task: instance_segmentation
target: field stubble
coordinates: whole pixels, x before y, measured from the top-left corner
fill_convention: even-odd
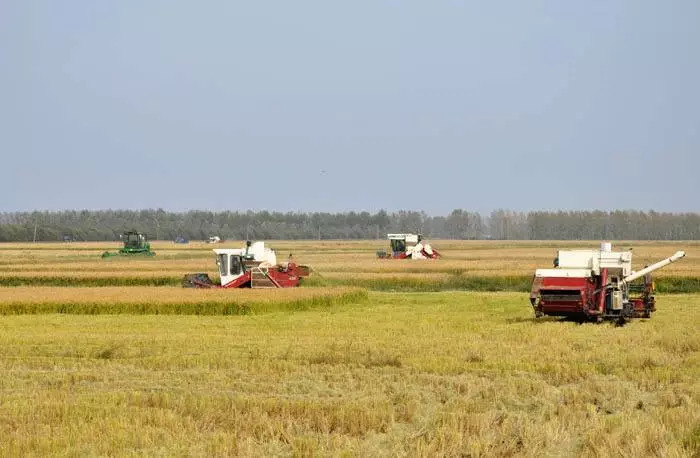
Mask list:
[[[465,455],[699,456],[700,452],[700,294],[659,295],[655,317],[619,327],[533,319],[526,294],[460,292],[406,293],[410,290],[477,289],[527,290],[534,267],[549,267],[558,247],[594,248],[597,242],[433,242],[446,257],[434,262],[376,261],[374,251],[385,247],[385,242],[269,242],[283,259],[289,252],[316,271],[304,288],[280,291],[190,291],[177,288],[110,287],[106,285],[161,281],[176,285],[186,271],[215,272],[210,245],[154,242],[157,257],[98,259],[102,250],[115,250],[115,244],[0,244],[0,284],[53,283],[64,287],[0,287],[0,294],[0,390],[0,455],[297,455],[416,456]],[[699,242],[619,242],[616,247],[634,247],[636,268],[685,248],[688,257],[659,274],[659,286],[671,285],[674,291],[700,291]],[[345,286],[358,285],[394,293],[370,293]],[[245,316],[195,316],[191,315],[249,313]],[[69,288],[93,283],[104,287]]]
[[[0,317],[0,424],[1,454],[63,454],[315,455],[470,455],[695,456],[700,450],[700,336],[697,332],[700,295],[665,295],[654,318],[619,327],[533,319],[522,293],[452,293],[371,293],[369,302],[337,304],[333,307],[241,317],[28,315]]]
[[[578,241],[556,242],[438,241],[433,243],[443,254],[443,258],[436,261],[377,260],[374,251],[387,248],[384,241],[272,241],[267,243],[276,249],[281,260],[292,252],[298,262],[312,267],[315,275],[306,285],[311,286],[358,286],[376,290],[425,291],[458,290],[464,289],[494,291],[528,291],[535,268],[550,266],[558,248],[595,248],[599,243]],[[211,246],[203,243],[178,245],[168,242],[153,242],[157,254],[154,258],[120,257],[101,260],[98,255],[104,250],[116,250],[116,244],[96,243],[56,244],[0,244],[0,286],[38,285],[55,286],[177,286],[185,272],[208,272],[213,278],[217,275]],[[615,249],[634,249],[635,269],[667,257],[679,249],[686,249],[686,258],[659,271],[657,277],[660,292],[700,292],[700,242],[614,242]],[[243,242],[228,242],[218,247],[240,247]]]

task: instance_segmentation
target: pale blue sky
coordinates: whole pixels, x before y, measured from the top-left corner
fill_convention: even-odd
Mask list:
[[[0,1],[0,211],[79,208],[251,209],[319,211],[423,209],[431,214],[444,214],[453,209],[650,209],[700,212],[700,1],[495,1],[491,2],[354,0],[350,1]]]

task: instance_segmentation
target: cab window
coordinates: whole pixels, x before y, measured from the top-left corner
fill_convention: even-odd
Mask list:
[[[224,254],[219,254],[218,256],[217,263],[219,267],[220,275],[224,276],[228,275],[228,255]]]
[[[391,240],[391,247],[393,252],[405,252],[406,250],[406,244],[404,240]]]
[[[238,275],[241,273],[242,269],[241,259],[240,256],[232,255],[231,254],[230,265],[230,274],[233,275]]]

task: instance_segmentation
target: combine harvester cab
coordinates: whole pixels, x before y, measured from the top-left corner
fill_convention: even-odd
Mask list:
[[[651,278],[652,272],[684,257],[686,252],[679,251],[672,256],[636,272],[632,271],[632,251],[612,252],[610,243],[603,242],[600,250],[559,250],[553,269],[536,269],[530,296],[530,300],[536,316],[561,316],[599,321],[610,319],[622,322],[634,317],[649,318],[655,309],[654,284]]]
[[[421,234],[386,234],[390,244],[390,253],[383,251],[377,251],[377,257],[381,259],[437,259],[441,256],[438,251],[433,249],[429,244],[423,241]]]
[[[305,266],[300,266],[291,261],[284,263],[278,264],[274,250],[265,247],[264,242],[246,243],[246,247],[242,249],[214,249],[220,280],[220,285],[215,284],[206,273],[185,274],[182,287],[197,288],[282,288],[299,286],[302,278],[309,275],[309,268]]]
[[[117,253],[109,252],[105,252],[102,254],[102,258],[106,258],[116,256],[131,256],[135,255],[139,256],[155,256],[155,252],[151,250],[150,244],[147,240],[147,235],[136,231],[128,231],[120,235],[120,239],[122,240],[123,246]]]

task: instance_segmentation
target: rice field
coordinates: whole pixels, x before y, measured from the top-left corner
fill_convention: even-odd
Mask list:
[[[559,247],[597,247],[597,242],[540,242],[430,241],[445,257],[436,261],[375,260],[375,251],[386,248],[383,241],[270,241],[282,260],[291,252],[298,263],[313,266],[314,272],[302,288],[279,290],[187,290],[177,286],[185,272],[216,273],[210,245],[155,242],[155,258],[98,258],[103,251],[118,249],[116,243],[0,244],[0,444],[0,456],[89,455],[306,456],[700,456],[700,300],[699,242],[619,242],[614,245],[633,248],[637,269],[684,248],[688,256],[659,273],[658,310],[650,320],[636,320],[623,327],[534,318],[525,293],[534,268],[549,266]],[[240,241],[222,245],[238,248]]]
[[[278,258],[285,259],[291,253],[297,262],[311,266],[316,275],[310,283],[317,286],[357,286],[377,290],[394,290],[434,291],[460,289],[526,291],[537,267],[549,267],[559,248],[597,248],[598,242],[569,241],[565,242],[533,242],[457,241],[440,240],[431,242],[444,256],[438,261],[405,261],[376,259],[376,250],[386,249],[386,241],[273,241],[267,243],[277,250]],[[105,251],[117,251],[118,243],[76,243],[0,244],[0,286],[16,286],[20,285],[77,286],[179,286],[183,274],[190,272],[208,272],[213,278],[217,275],[211,248],[216,247],[242,247],[242,240],[213,246],[202,242],[180,245],[169,242],[153,242],[156,257],[115,258],[101,259],[100,254]],[[614,249],[633,249],[636,268],[658,261],[682,249],[688,253],[683,260],[666,267],[657,274],[659,290],[665,292],[700,292],[700,242],[674,242],[622,241],[613,243]]]
[[[223,290],[208,289],[202,290],[167,287],[91,287],[77,288],[55,287],[0,287],[0,315],[60,313],[81,314],[156,314],[227,315],[268,313],[274,310],[301,310],[312,307],[329,306],[346,302],[360,302],[367,297],[366,291],[358,288],[294,288],[270,290],[251,289]]]

